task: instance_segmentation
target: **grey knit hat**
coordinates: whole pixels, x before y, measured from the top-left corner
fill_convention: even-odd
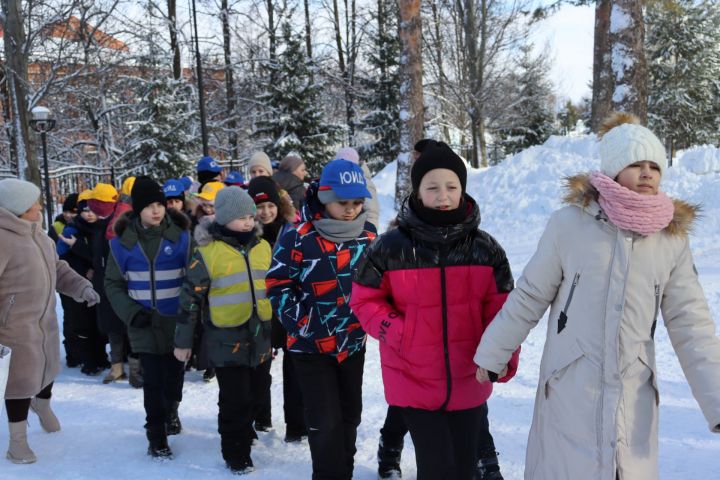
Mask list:
[[[0,207],[4,208],[13,214],[19,216],[28,211],[38,200],[40,196],[40,189],[33,183],[17,179],[9,178],[0,180]]]
[[[256,208],[254,201],[246,191],[237,186],[229,186],[219,191],[215,199],[215,222],[220,225],[226,225],[232,221],[241,217],[249,215],[255,216]]]
[[[294,155],[287,155],[280,163],[279,169],[285,171],[289,173],[293,172],[304,163],[301,157]]]

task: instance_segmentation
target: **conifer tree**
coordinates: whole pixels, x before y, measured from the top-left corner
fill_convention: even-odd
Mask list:
[[[301,155],[311,175],[319,175],[322,166],[331,159],[341,127],[324,121],[321,97],[324,86],[317,73],[318,67],[314,60],[307,57],[305,47],[302,43],[302,37],[293,33],[290,24],[286,22],[282,27],[282,42],[285,48],[277,56],[276,62],[269,62],[265,65],[268,72],[267,78],[274,79],[266,85],[266,89],[258,98],[265,106],[265,111],[258,121],[255,136],[267,141],[264,151],[273,159],[280,159],[291,153]]]

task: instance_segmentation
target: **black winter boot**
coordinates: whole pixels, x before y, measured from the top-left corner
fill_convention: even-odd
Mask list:
[[[229,470],[235,475],[242,475],[247,474],[254,471],[254,466],[252,460],[249,458],[245,459],[230,459],[226,460],[226,465]]]
[[[392,445],[386,445],[382,436],[381,436],[378,449],[378,475],[380,479],[397,479],[402,478],[402,474],[400,466],[401,456],[403,444],[391,446]]]
[[[475,480],[504,480],[500,470],[497,456],[497,452],[493,451],[479,453],[481,456],[477,463],[477,467],[475,476]]]
[[[168,402],[167,411],[166,428],[168,436],[172,435],[176,435],[180,434],[182,430],[182,425],[178,413],[179,402],[175,401],[171,401],[173,402]]]
[[[146,433],[149,444],[147,452],[148,455],[154,458],[167,459],[172,459],[172,452],[168,444],[167,438],[166,428],[164,424],[159,426],[150,426],[146,427]]]
[[[251,447],[251,439],[240,436],[221,435],[221,452],[228,468],[234,474],[240,475],[252,472],[254,469],[253,463],[250,457]]]

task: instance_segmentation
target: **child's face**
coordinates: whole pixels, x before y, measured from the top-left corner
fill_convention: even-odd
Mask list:
[[[88,223],[93,223],[97,221],[97,215],[90,210],[89,208],[85,208],[85,209],[81,211],[80,215],[83,220]]]
[[[661,177],[660,167],[655,162],[647,161],[641,161],[632,164],[623,169],[617,176],[616,181],[621,185],[641,195],[657,195]]]
[[[271,172],[269,172],[263,167],[259,165],[256,165],[250,168],[249,174],[251,179],[261,176],[271,176]]]
[[[278,209],[276,205],[272,202],[263,202],[257,205],[256,218],[263,224],[268,224],[274,221],[277,217],[278,213]]]
[[[459,177],[452,170],[441,168],[431,170],[422,177],[419,188],[418,195],[424,207],[440,210],[453,210],[459,207],[462,194],[462,190]]]
[[[183,207],[183,202],[181,199],[177,198],[170,198],[172,199],[167,199],[167,207],[168,209],[172,209],[178,211],[182,211]]]
[[[328,215],[332,219],[343,221],[353,221],[361,213],[364,203],[364,199],[352,199],[350,200],[345,200],[334,202],[330,202],[324,206]]]
[[[69,223],[76,215],[76,214],[70,211],[63,211],[62,215],[63,215],[64,220]]]
[[[225,228],[232,231],[239,232],[248,232],[253,229],[255,224],[253,215],[247,215],[235,219],[225,225]]]
[[[148,227],[156,227],[160,225],[165,215],[166,210],[165,206],[158,202],[154,202],[144,208],[140,213],[141,222],[143,226]]]

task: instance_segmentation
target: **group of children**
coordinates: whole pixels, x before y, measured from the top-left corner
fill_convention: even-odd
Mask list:
[[[569,354],[545,352],[553,357],[538,391],[538,404],[562,410],[570,417],[551,426],[541,419],[553,411],[536,411],[532,435],[542,431],[573,451],[597,432],[580,424],[598,417],[596,396],[581,405],[573,405],[571,389],[591,380],[611,358],[595,358],[596,338],[583,337],[572,293],[594,296],[577,282],[580,275],[610,276],[584,249],[566,265],[562,252],[572,250],[573,228],[544,236],[538,254],[529,264],[516,292],[508,261],[498,241],[480,228],[480,206],[467,192],[466,163],[443,142],[421,141],[411,171],[412,190],[391,226],[379,238],[365,205],[372,196],[363,170],[354,159],[338,158],[325,165],[318,179],[311,181],[297,208],[266,170],[267,156],[253,156],[248,186],[223,185],[220,167],[206,159],[191,221],[182,211],[188,208],[181,181],[168,181],[164,187],[148,177],[137,178],[130,192],[130,209],[113,222],[102,278],[103,298],[126,327],[130,345],[142,368],[149,455],[166,458],[172,455],[166,436],[182,431],[177,409],[182,397],[184,364],[198,348],[218,377],[220,450],[228,468],[239,475],[254,470],[250,447],[257,431],[269,428],[270,361],[282,348],[286,442],[308,437],[314,479],[352,479],[357,431],[362,411],[362,385],[367,333],[378,340],[388,413],[378,448],[380,478],[399,478],[404,433],[411,432],[419,479],[502,479],[489,426],[487,403],[494,382],[508,382],[516,373],[521,341],[552,301],[554,306],[548,338]],[[557,229],[557,222],[575,222],[590,232],[587,241],[603,251],[597,236],[631,231],[629,238],[651,253],[660,248],[679,254],[678,261],[654,270],[655,320],[661,307],[673,325],[683,325],[685,313],[669,297],[683,297],[680,283],[695,282],[680,231],[678,245],[657,235],[672,222],[673,207],[659,196],[646,212],[637,198],[619,206],[639,215],[665,208],[662,226],[647,231],[614,215],[619,186],[644,194],[662,174],[664,150],[648,159],[637,153],[632,138],[618,138],[602,159],[609,176],[593,178],[575,187],[584,193],[562,217],[554,216],[548,229]],[[529,478],[644,478],[636,461],[638,441],[653,444],[652,434],[630,441],[612,437],[610,457],[565,458],[562,452],[550,453],[539,437],[528,451]],[[649,348],[656,323],[644,339],[619,344],[629,350],[622,376],[635,367],[633,391],[627,391],[622,415],[631,419],[644,408],[644,389],[654,381],[654,361]],[[87,269],[87,224],[110,216],[110,209],[98,209],[100,186],[79,196],[80,218],[63,230],[58,248],[84,259]],[[693,373],[706,415],[720,429],[717,402],[710,398],[718,376],[696,366],[697,354],[687,351],[680,356],[685,367]],[[616,329],[596,334],[616,336],[625,306],[636,309],[620,288],[611,291],[620,307],[603,323]],[[703,356],[720,365],[717,339],[703,346]],[[695,321],[707,323],[706,308],[697,300]],[[688,337],[671,329],[671,336],[699,343],[700,334]],[[571,423],[575,410],[585,408],[587,417]],[[286,164],[297,172],[305,168],[294,157]],[[196,341],[198,325],[203,325],[200,346]],[[604,401],[618,402],[608,389]],[[561,385],[561,374],[574,376]],[[555,399],[562,388],[566,402]],[[592,310],[605,311],[605,305],[593,305]]]

